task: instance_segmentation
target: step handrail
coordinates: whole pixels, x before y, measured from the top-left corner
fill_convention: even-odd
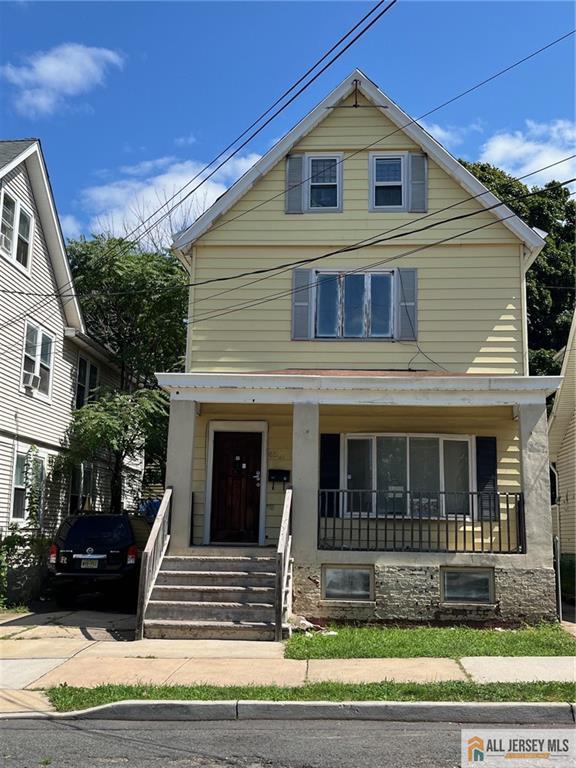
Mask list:
[[[156,578],[170,539],[170,518],[172,494],[172,488],[166,488],[145,548],[142,553],[139,582],[135,639],[142,639],[143,635],[145,613]]]
[[[286,594],[289,580],[292,537],[291,533],[292,513],[292,488],[287,488],[285,495],[282,516],[276,553],[275,620],[275,641],[282,641],[284,615],[287,605]]]

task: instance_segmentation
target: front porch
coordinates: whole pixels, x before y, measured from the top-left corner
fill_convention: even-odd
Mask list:
[[[459,606],[460,613],[476,617],[552,616],[554,608],[545,398],[557,385],[557,379],[517,377],[374,375],[351,374],[344,376],[261,374],[161,374],[158,380],[172,393],[167,484],[173,488],[170,556],[199,556],[206,547],[247,545],[276,550],[287,486],[293,487],[292,540],[294,612],[316,617],[435,619],[443,601],[442,568],[485,569],[493,571],[490,606]],[[342,578],[343,568],[370,572],[362,599],[328,596],[327,578]],[[394,583],[405,597],[392,598]]]

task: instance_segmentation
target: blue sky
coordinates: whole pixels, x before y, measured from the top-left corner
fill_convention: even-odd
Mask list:
[[[0,7],[0,135],[7,138],[35,136],[42,140],[64,230],[70,236],[105,229],[124,231],[159,205],[238,134],[371,7],[366,2],[268,2],[1,2]],[[575,27],[573,2],[427,1],[401,1],[225,169],[205,185],[205,193],[170,222],[175,229],[208,203],[357,65],[413,117],[420,114]],[[427,119],[426,125],[456,156],[493,161],[516,176],[572,153],[576,137],[574,117],[574,37]],[[576,175],[575,163],[553,173],[556,179]],[[543,183],[549,176],[533,177]]]

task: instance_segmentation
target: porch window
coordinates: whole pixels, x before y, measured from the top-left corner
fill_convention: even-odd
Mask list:
[[[348,514],[372,514],[380,516],[413,514],[428,517],[438,517],[469,513],[472,484],[471,438],[456,436],[418,435],[346,435],[345,464],[347,497],[346,510]]]
[[[349,273],[341,272],[316,272],[316,312],[315,335],[318,338],[390,338],[393,334],[393,290],[394,272],[382,272]]]

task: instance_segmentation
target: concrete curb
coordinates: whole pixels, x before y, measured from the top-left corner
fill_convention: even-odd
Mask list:
[[[84,710],[61,713],[46,712],[8,713],[0,715],[0,719],[97,720],[143,721],[276,720],[365,720],[409,722],[439,722],[531,724],[565,724],[574,725],[576,705],[567,703],[465,702],[410,702],[376,701],[354,702],[293,701],[287,702],[233,700],[213,701],[154,701],[128,700],[103,705]]]

